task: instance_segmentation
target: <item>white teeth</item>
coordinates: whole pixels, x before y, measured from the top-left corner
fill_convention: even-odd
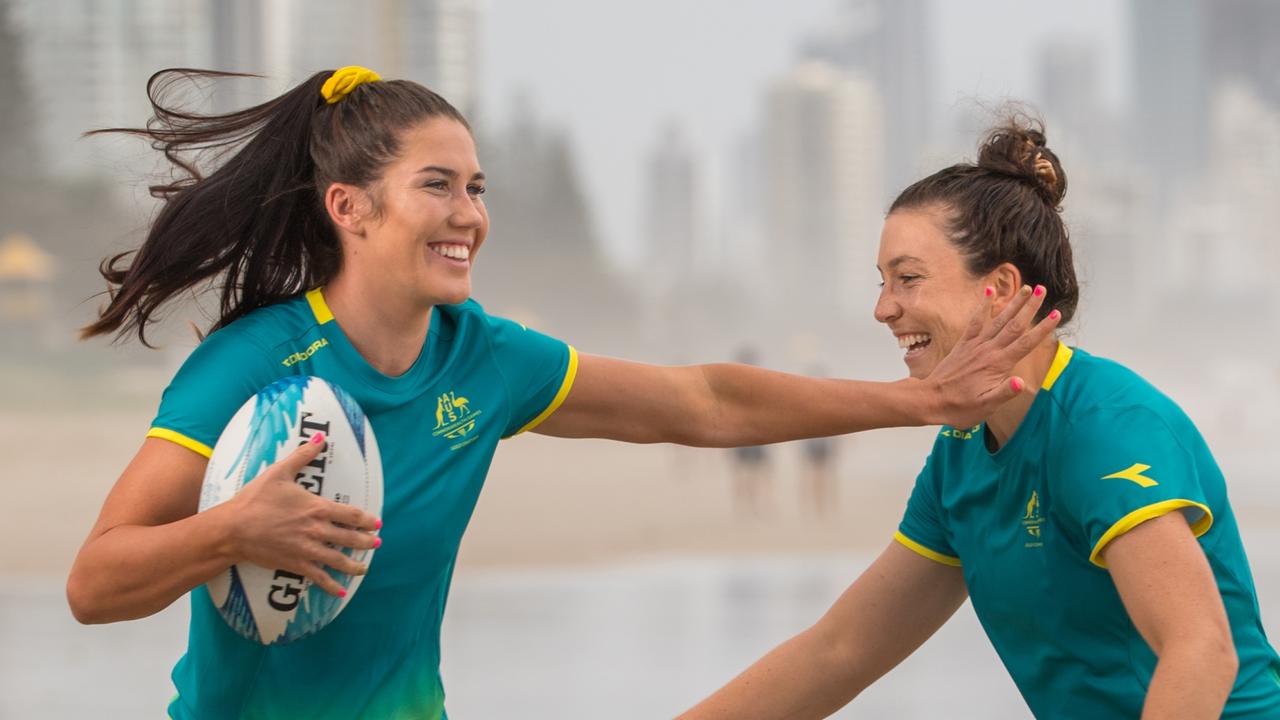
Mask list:
[[[907,349],[916,344],[927,342],[931,337],[927,334],[911,334],[907,335],[898,336],[898,344],[901,349]]]
[[[470,248],[464,245],[454,244],[438,244],[429,246],[431,250],[443,256],[459,260],[469,260]]]

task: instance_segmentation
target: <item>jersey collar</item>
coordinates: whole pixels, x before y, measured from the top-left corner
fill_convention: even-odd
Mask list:
[[[1048,372],[1045,377],[1041,387],[1042,390],[1050,391],[1071,360],[1073,355],[1073,350],[1061,341],[1059,341],[1055,357]]]
[[[323,296],[321,288],[318,287],[311,290],[306,293],[306,299],[311,308],[317,322],[322,325],[333,320],[334,317]]]

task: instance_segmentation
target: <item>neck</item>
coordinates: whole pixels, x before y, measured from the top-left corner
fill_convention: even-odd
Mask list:
[[[346,337],[369,364],[384,374],[393,377],[401,375],[413,365],[421,352],[430,324],[432,306],[423,304],[410,296],[352,272],[340,272],[323,290],[325,300]]]
[[[1012,436],[1025,418],[1041,388],[1041,384],[1048,373],[1057,352],[1058,342],[1057,337],[1049,337],[1014,367],[1012,374],[1020,376],[1031,388],[1014,399],[1001,406],[986,420],[989,436],[995,440],[994,450],[1004,446]]]

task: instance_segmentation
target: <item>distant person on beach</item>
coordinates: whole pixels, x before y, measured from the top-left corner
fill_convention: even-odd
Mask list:
[[[836,438],[825,436],[805,439],[799,442],[802,459],[802,475],[800,485],[802,511],[816,518],[826,518],[835,513],[838,504],[836,471],[837,461],[836,453],[837,443]],[[820,377],[827,375],[822,368],[812,368],[809,372],[809,376]]]
[[[167,708],[174,718],[445,718],[440,666],[440,629],[456,555],[499,440],[530,430],[554,436],[726,448],[894,426],[948,422],[970,426],[1024,390],[1010,370],[1054,329],[1054,319],[1033,323],[1041,299],[1019,296],[993,317],[980,294],[967,335],[931,374],[890,383],[813,379],[737,364],[660,367],[581,353],[559,340],[487,313],[471,296],[471,270],[489,231],[485,181],[469,124],[449,102],[416,82],[382,79],[365,67],[319,72],[282,95],[254,107],[211,116],[173,105],[172,94],[228,75],[196,70],[162,70],[147,85],[156,116],[142,129],[103,130],[142,137],[174,164],[175,180],[152,189],[162,202],[140,248],[102,263],[111,299],[83,336],[136,336],[141,341],[172,300],[211,288],[219,299],[217,320],[165,390],[150,431],[110,492],[66,582],[70,608],[81,623],[106,623],[150,616],[191,593],[189,647],[172,674],[178,693]],[[292,471],[315,459],[322,445],[307,443],[249,483],[231,500],[197,515],[202,477],[218,435],[241,404],[271,382],[293,375],[317,376],[344,388],[361,405],[378,438],[385,475],[381,519],[312,494],[294,483]],[[242,561],[295,572],[333,595],[342,591],[325,568],[368,576],[341,615],[320,632],[291,644],[266,646],[243,639],[220,618],[203,584]],[[350,560],[338,548],[371,548],[382,544],[369,568]],[[435,425],[462,422],[469,413],[466,440]],[[529,277],[529,283],[561,283],[571,292],[572,277]]]
[[[746,445],[730,449],[734,505],[735,514],[741,517],[762,518],[769,512],[771,487],[771,471],[768,449],[763,445]],[[747,365],[759,365],[759,360],[754,349],[750,347],[743,347],[735,357],[735,362]]]
[[[832,714],[921,646],[968,598],[992,643],[1036,718],[1280,719],[1280,660],[1263,632],[1253,580],[1221,472],[1196,427],[1177,405],[1131,370],[1049,336],[1017,366],[1020,376],[1036,380],[1034,390],[986,414],[979,423],[944,426],[925,461],[894,539],[816,624],[776,648],[682,718],[687,720],[821,718]],[[874,314],[898,340],[911,378],[927,377],[963,333],[978,291],[994,294],[992,313],[1017,300],[1028,283],[1048,298],[1041,312],[1071,320],[1079,295],[1067,231],[1059,212],[1067,187],[1066,175],[1038,123],[1016,114],[986,137],[975,164],[955,164],[909,186],[896,198],[884,223],[877,265],[884,281]],[[947,698],[937,697],[937,715],[947,716]]]

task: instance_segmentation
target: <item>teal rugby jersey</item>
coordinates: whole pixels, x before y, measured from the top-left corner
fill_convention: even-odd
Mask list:
[[[1033,713],[1039,718],[1138,718],[1157,659],[1131,622],[1099,554],[1108,542],[1144,521],[1171,511],[1183,511],[1209,560],[1226,608],[1240,662],[1238,676],[1223,718],[1280,718],[1280,663],[1262,628],[1254,585],[1222,475],[1199,432],[1177,405],[1133,372],[1115,363],[1060,344],[1054,363],[1021,426],[994,455],[985,448],[985,427],[942,430],[916,483],[896,538],[904,545],[936,561],[961,567],[978,618]]]
[[[333,623],[311,637],[283,646],[265,646],[240,638],[219,616],[203,585],[192,591],[189,646],[172,673],[178,695],[168,708],[172,717],[218,720],[233,718],[431,719],[444,717],[439,632],[457,551],[499,439],[533,427],[558,408],[573,383],[578,357],[570,346],[506,320],[488,316],[476,302],[436,307],[421,355],[404,375],[389,378],[368,364],[346,338],[317,289],[302,297],[257,310],[212,334],[197,347],[165,391],[149,436],[171,440],[206,456],[238,406],[264,386],[287,375],[314,375],[338,384],[355,397],[367,415],[378,440],[384,472],[383,543],[357,593]]]

